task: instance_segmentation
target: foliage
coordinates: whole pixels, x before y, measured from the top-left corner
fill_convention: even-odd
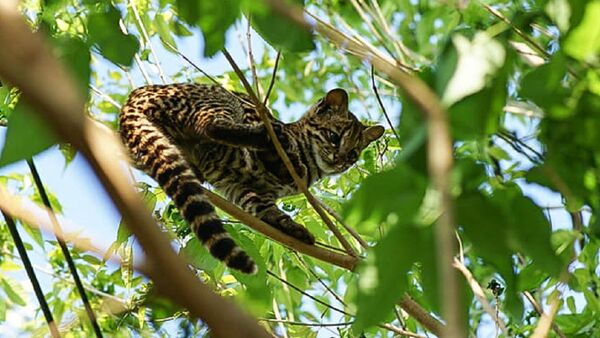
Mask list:
[[[448,113],[455,148],[452,187],[461,257],[482,287],[499,283],[505,291],[499,294],[486,289],[486,296],[508,324],[510,336],[530,337],[539,317],[523,295],[528,291],[543,306],[553,292],[561,291],[560,311],[555,320],[561,331],[568,337],[588,337],[600,335],[599,257],[600,239],[600,91],[600,29],[595,21],[600,11],[600,1],[533,0],[521,1],[411,1],[407,0],[343,1],[305,0],[304,8],[348,34],[356,34],[393,59],[411,69],[437,93]],[[356,274],[290,251],[230,220],[230,226],[238,243],[258,261],[261,271],[257,276],[245,276],[226,270],[193,238],[179,213],[155,184],[139,183],[138,188],[179,253],[204,282],[220,295],[231,298],[283,336],[392,336],[376,324],[386,323],[418,333],[425,330],[396,306],[406,292],[432,314],[441,315],[436,261],[435,222],[442,211],[427,173],[425,122],[420,111],[379,73],[375,81],[400,139],[389,130],[383,139],[363,153],[360,162],[343,175],[322,180],[312,192],[341,214],[371,245]],[[222,60],[219,50],[246,44],[247,19],[252,27],[256,69],[262,94],[268,86],[277,49],[283,54],[270,102],[282,119],[292,121],[322,93],[335,86],[349,89],[352,100],[351,109],[365,120],[386,122],[372,91],[370,66],[272,12],[268,6],[251,0],[199,1],[167,0],[26,0],[19,5],[33,28],[45,33],[88,97],[91,116],[115,129],[118,106],[136,83],[168,81],[210,82],[189,64],[180,62],[179,53],[188,54],[190,41],[202,40],[202,50],[185,55],[194,61],[201,55]],[[144,335],[208,335],[202,322],[189,319],[185,311],[153,292],[152,283],[132,270],[136,244],[123,224],[115,225],[114,242],[109,251],[122,257],[126,264],[117,268],[87,253],[75,251],[76,264],[92,291],[91,298],[103,331],[112,336]],[[52,281],[46,295],[57,322],[74,336],[88,336],[91,330],[78,297],[68,279],[68,270],[55,242],[24,225],[32,241],[27,250],[46,253]],[[0,161],[3,165],[27,158],[51,146],[55,139],[28,111],[15,88],[0,87],[0,111],[8,120],[6,142]],[[7,313],[31,302],[18,280],[6,272],[18,270],[19,262],[5,225],[0,228],[0,321],[5,322]],[[295,196],[281,200],[281,207],[309,228],[323,244],[337,246],[335,239],[303,197]],[[491,334],[496,328],[464,284],[464,307],[471,336]],[[28,175],[5,173],[0,183],[36,201]],[[36,312],[35,321],[20,328],[25,333],[46,333],[42,315]],[[215,76],[220,84],[240,90],[235,74],[228,70]],[[342,323],[337,329],[292,325],[298,321],[309,323]],[[237,48],[240,65],[247,55]],[[267,271],[288,281],[289,285],[269,275]],[[244,69],[247,78],[252,79],[250,68]],[[73,154],[65,151],[68,164]]]

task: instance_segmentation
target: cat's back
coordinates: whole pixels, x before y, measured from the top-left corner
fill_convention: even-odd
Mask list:
[[[144,112],[148,118],[163,122],[166,111],[168,115],[177,115],[181,117],[191,116],[201,114],[220,114],[228,117],[234,120],[239,120],[243,119],[244,110],[243,103],[237,96],[218,85],[213,85],[186,83],[177,83],[179,84],[157,85],[149,85],[140,87],[132,91],[122,109],[122,116],[126,117],[131,112]]]

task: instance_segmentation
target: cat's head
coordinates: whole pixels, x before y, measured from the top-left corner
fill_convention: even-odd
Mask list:
[[[330,91],[312,107],[303,118],[309,129],[313,152],[318,166],[325,174],[336,174],[345,171],[357,161],[361,153],[369,144],[382,136],[384,132],[383,126],[365,126],[348,110],[348,96],[345,90],[337,88]]]

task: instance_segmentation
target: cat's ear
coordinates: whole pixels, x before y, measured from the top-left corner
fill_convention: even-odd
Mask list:
[[[364,141],[365,140],[366,144],[369,144],[374,141],[378,139],[383,135],[385,130],[384,127],[383,127],[379,125],[375,125],[377,126],[372,126],[367,128],[362,132],[363,136]]]
[[[336,88],[328,92],[325,97],[323,101],[324,106],[328,107],[332,111],[339,113],[348,114],[348,95],[346,91],[340,88]]]

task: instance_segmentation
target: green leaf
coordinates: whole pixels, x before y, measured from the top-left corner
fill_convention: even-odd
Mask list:
[[[157,31],[162,42],[166,49],[170,51],[174,52],[173,48],[177,49],[177,45],[171,34],[169,24],[168,26],[167,20],[174,20],[166,13],[161,14],[157,14],[154,21]]]
[[[315,47],[312,34],[307,30],[273,12],[268,8],[252,3],[249,7],[248,16],[252,26],[268,43],[278,49],[294,53],[312,51]],[[294,5],[302,5],[304,1],[298,0],[293,0]]]
[[[30,226],[26,223],[21,223],[23,228],[27,233],[40,247],[44,248],[44,241],[42,235],[42,234],[39,228],[32,227]]]
[[[424,197],[427,183],[425,177],[401,162],[396,168],[370,176],[364,180],[360,187],[354,194],[349,202],[344,205],[343,216],[349,224],[355,224],[360,228],[373,231],[382,221],[387,221],[393,224],[398,223],[411,223]]]
[[[103,12],[95,12],[90,15],[88,19],[88,30],[91,43],[97,45],[101,54],[109,60],[117,64],[128,66],[132,64],[134,56],[138,51],[139,45],[137,38],[130,34],[124,34],[119,27],[119,21],[121,17],[119,10],[112,6],[109,6],[107,11]]]
[[[227,30],[240,16],[240,0],[203,1],[201,0],[176,0],[175,2],[180,16],[186,22],[191,25],[195,25],[201,28],[204,38],[204,56],[209,57],[214,55],[224,47],[225,43],[225,34]]]
[[[562,264],[555,253],[551,245],[551,226],[548,221],[544,216],[542,210],[530,199],[522,195],[520,191],[516,189],[508,189],[494,192],[493,200],[498,204],[503,204],[505,215],[507,215],[510,227],[509,240],[513,250],[525,253],[532,258],[535,264],[544,271],[551,276],[558,276],[562,268]]]
[[[598,23],[598,17],[600,17],[600,1],[590,1],[585,8],[585,13],[580,23],[577,27],[573,28],[564,41],[564,49],[566,54],[576,59],[587,62],[594,62],[598,60],[598,55],[600,52],[600,26]]]
[[[524,97],[530,99],[539,106],[545,109],[546,112],[554,116],[560,117],[568,115],[569,111],[565,109],[562,104],[569,93],[569,89],[565,88],[562,81],[567,71],[564,55],[557,53],[552,58],[550,62],[539,67],[524,76],[521,82],[521,86],[520,94]]]
[[[181,250],[179,254],[184,256],[188,262],[198,269],[207,271],[211,271],[216,268],[219,263],[214,257],[212,257],[206,248],[204,248],[197,238],[193,238],[189,240]]]
[[[90,65],[91,59],[89,46],[83,41],[79,39],[67,36],[60,36],[51,40],[56,48],[57,56],[62,62],[71,72],[77,81],[81,94],[87,98],[89,93],[89,84],[91,73]]]
[[[25,306],[26,302],[25,301],[20,294],[24,294],[24,292],[20,286],[13,280],[6,277],[0,277],[0,286],[4,291],[8,298],[13,302],[21,306]]]
[[[21,100],[20,100],[15,107],[13,112],[10,116],[8,124],[8,128],[6,136],[5,145],[0,156],[0,166],[6,165],[21,160],[30,158],[52,146],[56,142],[56,138],[43,121]]]
[[[463,195],[458,198],[456,202],[456,212],[458,225],[462,228],[466,237],[473,245],[477,254],[484,259],[484,261],[493,265],[504,279],[507,285],[507,301],[508,309],[514,317],[520,318],[523,309],[522,304],[517,298],[516,277],[512,268],[512,253],[509,247],[508,240],[508,221],[502,209],[493,204],[491,200],[476,191],[472,193]]]
[[[5,322],[6,320],[7,307],[7,303],[3,300],[5,299],[0,299],[0,322]]]
[[[259,317],[263,315],[272,307],[271,298],[272,296],[271,289],[267,287],[267,266],[256,245],[251,239],[246,236],[240,231],[235,231],[230,224],[226,224],[225,227],[235,241],[254,261],[257,265],[258,269],[257,273],[253,275],[244,274],[231,269],[230,273],[245,286],[245,291],[241,295],[241,300],[249,307],[251,312]]]
[[[355,332],[359,332],[382,321],[391,313],[395,305],[407,290],[408,286],[408,280],[407,275],[414,263],[418,261],[422,251],[427,248],[432,248],[431,243],[427,243],[426,238],[423,234],[427,229],[410,226],[397,226],[390,230],[388,234],[370,251],[365,262],[360,268],[358,283],[357,312],[353,328]]]

